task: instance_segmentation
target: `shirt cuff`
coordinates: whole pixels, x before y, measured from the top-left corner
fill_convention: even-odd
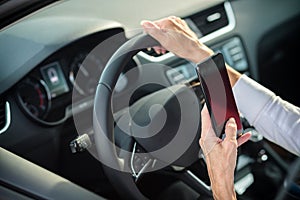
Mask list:
[[[265,106],[275,95],[275,94],[268,89],[258,83],[244,74],[243,74],[236,83],[233,88],[233,91],[237,106],[242,115],[246,118],[251,125],[254,125],[257,119]]]

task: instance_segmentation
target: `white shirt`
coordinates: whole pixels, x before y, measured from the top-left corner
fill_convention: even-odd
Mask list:
[[[266,88],[250,78],[243,74],[240,79],[236,83],[233,88],[233,92],[236,100],[237,106],[242,115],[246,118],[251,125],[255,127],[257,131],[267,139],[281,146],[292,153],[300,156],[300,108],[285,101]]]

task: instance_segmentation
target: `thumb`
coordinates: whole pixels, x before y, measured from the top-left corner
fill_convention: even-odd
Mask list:
[[[224,140],[224,141],[229,140],[227,141],[236,140],[237,125],[236,124],[235,119],[231,117],[226,123],[225,128],[225,132],[226,136]]]

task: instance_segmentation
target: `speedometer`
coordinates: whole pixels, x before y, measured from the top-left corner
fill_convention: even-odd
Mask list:
[[[94,95],[98,80],[102,71],[104,67],[104,65],[102,62],[96,55],[92,54],[88,54],[82,53],[75,57],[70,66],[69,80],[70,80],[73,85],[75,90],[81,95],[86,96]]]
[[[31,116],[36,119],[41,120],[45,119],[49,110],[51,102],[50,99],[50,93],[48,88],[44,82],[42,81],[44,80],[38,80],[34,78],[26,78],[25,80],[20,83],[17,89],[17,96],[20,103],[25,112]]]

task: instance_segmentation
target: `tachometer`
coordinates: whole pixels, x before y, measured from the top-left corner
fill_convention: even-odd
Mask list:
[[[49,90],[43,80],[38,80],[34,78],[26,78],[26,79],[22,81],[19,85],[17,89],[17,95],[22,107],[26,112],[28,114],[34,118],[37,119],[41,119],[41,120],[45,119],[49,110],[51,102],[51,98]]]

